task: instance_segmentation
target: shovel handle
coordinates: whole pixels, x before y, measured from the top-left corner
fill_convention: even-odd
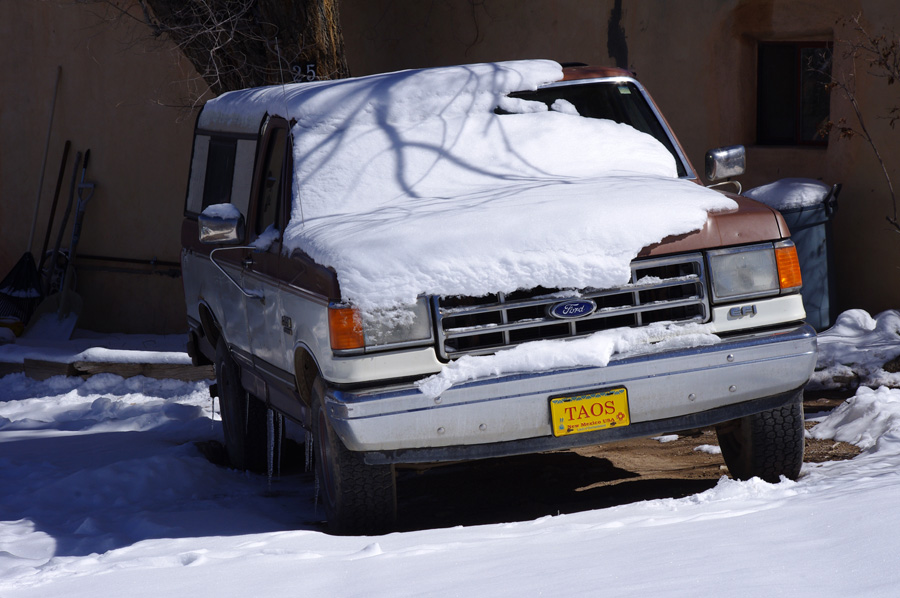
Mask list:
[[[78,195],[79,201],[77,210],[83,210],[85,205],[92,197],[95,187],[95,183],[89,182],[85,182],[87,169],[91,150],[87,149],[85,152],[82,167],[82,174],[81,181],[78,186]],[[87,190],[86,197],[82,195],[82,190]]]
[[[71,146],[71,140],[66,140],[57,180],[50,212],[50,215],[45,236],[41,250],[38,271],[42,273],[47,257],[47,251],[52,231],[61,190],[64,179],[66,166]],[[44,293],[47,290],[43,289]]]
[[[57,271],[57,256],[60,250],[61,245],[71,213],[73,207],[77,183],[77,174],[82,161],[82,153],[78,150],[74,161],[68,199],[67,203],[57,236],[51,257],[51,267],[44,281],[45,290],[45,294],[49,294],[51,283]]]

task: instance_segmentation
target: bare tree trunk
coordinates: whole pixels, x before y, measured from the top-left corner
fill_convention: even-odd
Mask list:
[[[167,35],[179,46],[215,94],[235,89],[287,82],[349,77],[349,70],[345,61],[337,0],[138,0],[145,21],[153,30],[154,35]]]

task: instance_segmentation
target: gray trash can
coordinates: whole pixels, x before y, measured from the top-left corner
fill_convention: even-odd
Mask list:
[[[780,211],[791,232],[792,238],[797,248],[803,283],[802,295],[808,323],[818,331],[828,329],[833,323],[835,308],[835,291],[831,221],[837,208],[837,198],[841,188],[840,183],[830,186],[815,179],[788,178],[746,191],[744,195],[762,202]]]

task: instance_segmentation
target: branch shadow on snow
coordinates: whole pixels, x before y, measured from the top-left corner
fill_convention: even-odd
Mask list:
[[[405,220],[410,202],[418,209],[425,207],[433,214],[463,212],[520,192],[525,187],[569,182],[569,178],[549,172],[509,140],[502,116],[475,104],[484,101],[485,93],[472,94],[471,89],[498,89],[518,87],[509,81],[515,74],[495,64],[490,74],[463,67],[454,67],[466,76],[455,93],[444,89],[425,100],[432,109],[426,116],[417,115],[415,92],[423,92],[410,81],[422,76],[418,70],[370,77],[367,85],[338,81],[328,86],[295,89],[309,106],[340,101],[338,122],[327,121],[331,114],[304,113],[293,128],[295,173],[292,218],[286,238],[303,237],[307,226],[340,224],[348,213],[355,213],[364,227],[374,223],[387,227]],[[484,119],[481,135],[499,140],[503,147],[501,162],[472,152],[471,140],[480,133],[464,129],[474,121],[460,116],[470,113]],[[355,148],[363,147],[375,152],[354,154]],[[403,109],[407,107],[418,116],[408,118]],[[435,182],[450,182],[450,189]],[[372,186],[373,181],[391,183]],[[293,101],[291,92],[285,102]],[[462,184],[462,191],[452,186]],[[510,187],[507,193],[497,192]]]
[[[95,433],[29,438],[4,442],[0,482],[5,489],[0,505],[4,520],[32,522],[35,531],[44,533],[54,542],[53,556],[82,556],[102,553],[152,539],[219,537],[297,530],[324,530],[322,506],[317,506],[314,474],[303,472],[303,447],[290,444],[283,454],[284,472],[269,485],[266,476],[233,470],[224,465],[224,448],[210,431],[210,420],[199,418],[191,429],[180,428],[177,434],[159,434],[165,430]],[[565,452],[486,460],[422,470],[398,469],[399,518],[396,530],[404,531],[525,521],[545,516],[579,512],[656,498],[678,498],[714,487],[716,479],[643,479],[638,473],[613,466],[610,460]]]
[[[46,534],[54,545],[52,556],[83,556],[121,548],[151,539],[244,535],[298,529],[314,529],[324,515],[316,515],[314,507],[314,482],[311,475],[284,476],[268,486],[266,477],[211,465],[203,451],[196,441],[210,435],[210,420],[200,419],[186,430],[183,426],[173,435],[165,435],[165,426],[149,431],[110,432],[33,436],[3,442],[0,463],[0,520],[32,523],[35,532]]]
[[[545,181],[549,178],[557,178],[521,152],[509,140],[501,124],[502,115],[492,114],[482,132],[486,137],[495,128],[504,143],[505,154],[519,164],[516,170],[502,169],[490,162],[480,162],[469,157],[470,148],[460,143],[463,138],[461,113],[484,116],[477,107],[478,95],[466,93],[473,89],[498,89],[519,87],[509,81],[515,74],[497,65],[479,65],[492,68],[489,78],[466,66],[454,67],[459,73],[466,73],[466,81],[459,81],[456,93],[446,95],[442,106],[438,106],[425,117],[406,121],[397,117],[403,106],[415,104],[416,98],[408,95],[419,90],[406,84],[422,74],[417,70],[368,77],[369,85],[353,87],[354,83],[338,81],[327,87],[297,88],[308,102],[316,102],[320,96],[326,97],[338,90],[342,104],[340,112],[345,117],[330,132],[309,145],[305,144],[303,118],[295,128],[295,163],[299,165],[297,185],[303,190],[317,174],[346,169],[348,165],[340,163],[347,148],[360,143],[367,143],[375,131],[382,133],[390,143],[380,151],[393,157],[394,170],[391,174],[399,191],[406,197],[423,197],[416,185],[429,177],[438,164],[452,165],[462,177],[469,175],[485,176],[499,184],[517,181]],[[344,181],[345,195],[336,199],[338,205],[351,194],[364,194],[373,190],[361,188],[359,182],[368,165],[362,163],[351,166],[358,175],[352,181]],[[424,141],[415,137],[422,122],[440,125],[441,134]],[[410,158],[415,154],[426,156],[432,167],[417,172],[410,172]],[[477,82],[486,78],[492,79],[492,85]],[[458,103],[468,101],[463,110]],[[310,118],[315,125],[322,125],[314,118]],[[307,170],[303,167],[309,164],[315,165]]]

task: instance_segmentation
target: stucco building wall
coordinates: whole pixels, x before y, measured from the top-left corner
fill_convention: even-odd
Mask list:
[[[354,76],[389,70],[477,61],[543,57],[558,60],[624,66],[634,71],[656,100],[700,173],[706,149],[739,143],[747,146],[748,172],[741,179],[745,189],[787,177],[802,177],[843,184],[839,210],[833,219],[835,270],[839,310],[858,307],[874,313],[900,306],[900,235],[884,220],[893,210],[884,178],[872,151],[860,138],[830,139],[826,147],[756,146],[757,43],[761,41],[826,41],[835,43],[833,74],[843,77],[855,70],[841,43],[855,34],[843,22],[857,14],[872,34],[884,27],[900,34],[900,14],[893,0],[695,0],[691,2],[609,0],[596,2],[529,0],[486,0],[476,3],[436,2],[399,2],[392,0],[344,0],[343,21],[348,61]],[[856,92],[873,135],[900,190],[900,130],[893,130],[881,116],[900,103],[900,87],[867,75],[861,64],[855,67]],[[854,121],[848,102],[837,92],[832,92],[831,119]]]
[[[27,248],[38,188],[57,66],[62,66],[32,252],[39,261],[65,141],[71,139],[72,145],[56,216],[57,227],[65,209],[75,151],[91,150],[86,180],[96,182],[96,190],[87,205],[77,254],[144,261],[180,262],[180,226],[194,120],[190,109],[180,108],[191,95],[188,82],[197,76],[169,45],[152,39],[128,19],[107,22],[115,14],[102,6],[66,2],[0,1],[0,219],[3,231],[0,243],[0,267],[4,276]],[[77,291],[85,302],[79,326],[98,331],[151,332],[165,333],[186,330],[180,278],[165,275],[173,268],[107,260],[79,260]],[[61,245],[68,248],[71,233],[68,229]]]
[[[891,210],[879,165],[861,139],[831,140],[826,147],[756,147],[756,51],[758,41],[834,41],[850,36],[838,21],[859,13],[874,32],[883,25],[900,32],[900,15],[893,0],[694,0],[688,3],[659,0],[484,0],[480,1],[342,0],[341,13],[347,59],[353,76],[400,69],[485,61],[537,58],[623,66],[634,70],[656,99],[699,171],[708,148],[739,143],[748,146],[748,174],[740,179],[747,188],[784,177],[801,176],[845,185],[834,224],[839,308],[861,307],[873,313],[900,306],[900,236],[884,220]],[[178,263],[181,217],[196,110],[184,107],[204,89],[195,72],[165,40],[152,40],[138,23],[108,22],[102,5],[59,1],[0,2],[0,275],[4,275],[27,248],[56,68],[63,67],[33,249],[36,255],[42,243],[64,140],[71,139],[76,150],[92,149],[88,178],[98,184],[87,210],[79,254]],[[97,331],[174,332],[186,329],[180,278],[165,275],[173,268],[112,261],[87,261],[79,269],[79,290],[85,305],[81,325]],[[899,88],[856,71],[857,93],[893,177],[900,183],[900,133],[877,117],[898,103]],[[835,94],[831,104],[832,119],[852,116],[845,101]],[[834,60],[835,74],[851,72],[838,44]],[[65,190],[56,220],[64,209]]]

